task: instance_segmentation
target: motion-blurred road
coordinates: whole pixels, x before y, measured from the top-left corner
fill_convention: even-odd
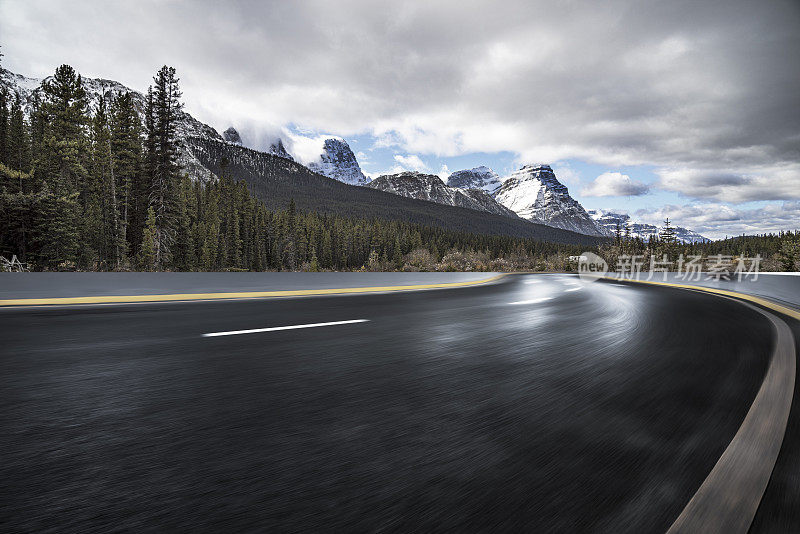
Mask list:
[[[761,384],[774,345],[773,331],[766,317],[734,301],[688,291],[608,282],[585,283],[569,275],[512,276],[497,284],[439,291],[287,299],[1,309],[0,468],[0,531],[324,531],[339,532],[390,531],[666,532],[706,477],[739,428]],[[782,502],[796,477],[768,490],[753,529],[779,532],[793,519]],[[794,410],[784,447],[797,445],[797,415]],[[341,323],[278,331],[276,327]]]

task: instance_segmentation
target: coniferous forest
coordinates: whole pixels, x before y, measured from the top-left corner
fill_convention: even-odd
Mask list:
[[[26,118],[19,95],[0,92],[0,255],[15,256],[35,270],[342,270],[554,268],[567,268],[567,255],[580,253],[581,247],[496,235],[470,234],[401,221],[350,218],[329,214],[297,211],[292,200],[283,209],[271,210],[249,192],[245,182],[228,178],[223,167],[220,178],[206,183],[190,180],[179,168],[176,127],[181,106],[181,93],[174,67],[161,67],[148,90],[141,118],[129,93],[89,100],[78,72],[64,64],[42,86]]]
[[[567,258],[597,246],[559,244],[528,238],[464,232],[399,220],[354,218],[335,213],[297,210],[293,199],[282,207],[268,206],[248,189],[246,182],[229,175],[224,160],[220,166],[220,178],[203,182],[189,179],[178,164],[177,124],[182,107],[179,81],[174,68],[165,66],[155,74],[141,113],[130,93],[102,95],[91,101],[79,75],[71,66],[62,65],[43,83],[26,113],[19,95],[3,89],[0,98],[0,256],[15,256],[32,270],[134,270],[207,271],[232,270],[566,270],[574,268]],[[699,245],[668,244],[671,251],[693,253],[767,254],[772,261],[766,268],[797,269],[800,256],[797,233],[746,237]],[[661,252],[661,244],[631,240],[619,247],[642,253]]]

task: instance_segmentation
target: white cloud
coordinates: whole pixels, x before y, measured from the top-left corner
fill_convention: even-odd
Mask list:
[[[283,138],[287,149],[298,161],[306,165],[313,162],[319,162],[323,151],[324,140],[334,138],[341,139],[341,137],[329,134],[305,135],[298,133],[294,133],[287,130],[284,133],[285,137]]]
[[[751,208],[738,207],[717,203],[697,203],[680,206],[670,205],[652,209],[644,209],[636,211],[635,218],[644,222],[659,225],[668,217],[676,225],[688,228],[712,239],[716,239],[744,234],[776,233],[782,230],[793,229],[800,229],[800,201],[787,201]]]
[[[287,134],[282,128],[265,124],[256,124],[251,121],[247,121],[232,125],[240,135],[243,145],[258,150],[267,151],[271,145],[279,139],[286,140]],[[284,142],[285,147],[289,142]]]
[[[196,0],[188,10],[182,2],[109,2],[99,9],[94,1],[7,0],[0,2],[0,33],[3,37],[4,67],[23,74],[41,77],[52,73],[60,63],[69,63],[85,75],[110,78],[144,91],[158,67],[165,63],[177,67],[188,112],[223,131],[229,124],[294,125],[316,132],[334,132],[342,136],[370,133],[379,136],[379,145],[407,154],[450,156],[476,152],[511,151],[524,161],[582,160],[616,168],[629,165],[651,165],[663,169],[660,186],[695,198],[740,201],[768,198],[797,198],[797,166],[800,161],[800,74],[800,7],[797,2],[753,2],[746,0],[676,0],[672,2],[622,0],[557,2],[475,0],[466,8],[457,0],[381,3],[364,0],[230,3]],[[720,171],[743,175],[741,183],[709,184],[704,174]],[[309,142],[298,139],[299,160],[317,157]]]
[[[416,155],[408,155],[404,156],[399,154],[395,154],[394,159],[402,169],[406,170],[422,172],[428,172],[428,166]]]
[[[581,176],[579,172],[575,170],[567,164],[563,163],[559,164],[554,164],[552,167],[555,174],[560,182],[572,186],[577,186],[581,184]]]
[[[618,172],[605,172],[597,177],[590,185],[582,190],[581,194],[585,196],[605,197],[612,196],[640,196],[646,194],[649,190],[649,186],[645,183],[632,180],[629,176]]]

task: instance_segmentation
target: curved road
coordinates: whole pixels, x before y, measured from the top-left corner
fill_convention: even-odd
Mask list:
[[[704,481],[740,427],[762,383],[775,340],[769,319],[735,301],[689,291],[601,282],[585,284],[568,275],[512,276],[497,284],[451,290],[313,298],[12,309],[0,309],[2,462],[0,466],[0,530],[105,532],[111,530],[221,531],[388,531],[666,532]],[[795,478],[770,485],[753,529],[768,532],[787,515],[781,502]],[[275,327],[331,323],[341,324],[293,329]],[[794,412],[789,429],[798,441]],[[783,454],[777,464],[794,465]]]

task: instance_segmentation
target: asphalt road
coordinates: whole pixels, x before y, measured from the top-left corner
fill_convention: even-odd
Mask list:
[[[0,429],[0,532],[206,531],[367,532],[422,531],[665,532],[700,486],[738,430],[760,386],[773,348],[773,332],[767,318],[733,301],[688,291],[600,282],[585,285],[567,275],[510,276],[500,284],[448,290],[330,297],[0,310]],[[768,487],[758,525],[766,532],[774,515],[787,516],[781,502],[794,477]],[[203,334],[355,320],[364,322],[208,337]],[[783,455],[777,464],[796,461]]]

